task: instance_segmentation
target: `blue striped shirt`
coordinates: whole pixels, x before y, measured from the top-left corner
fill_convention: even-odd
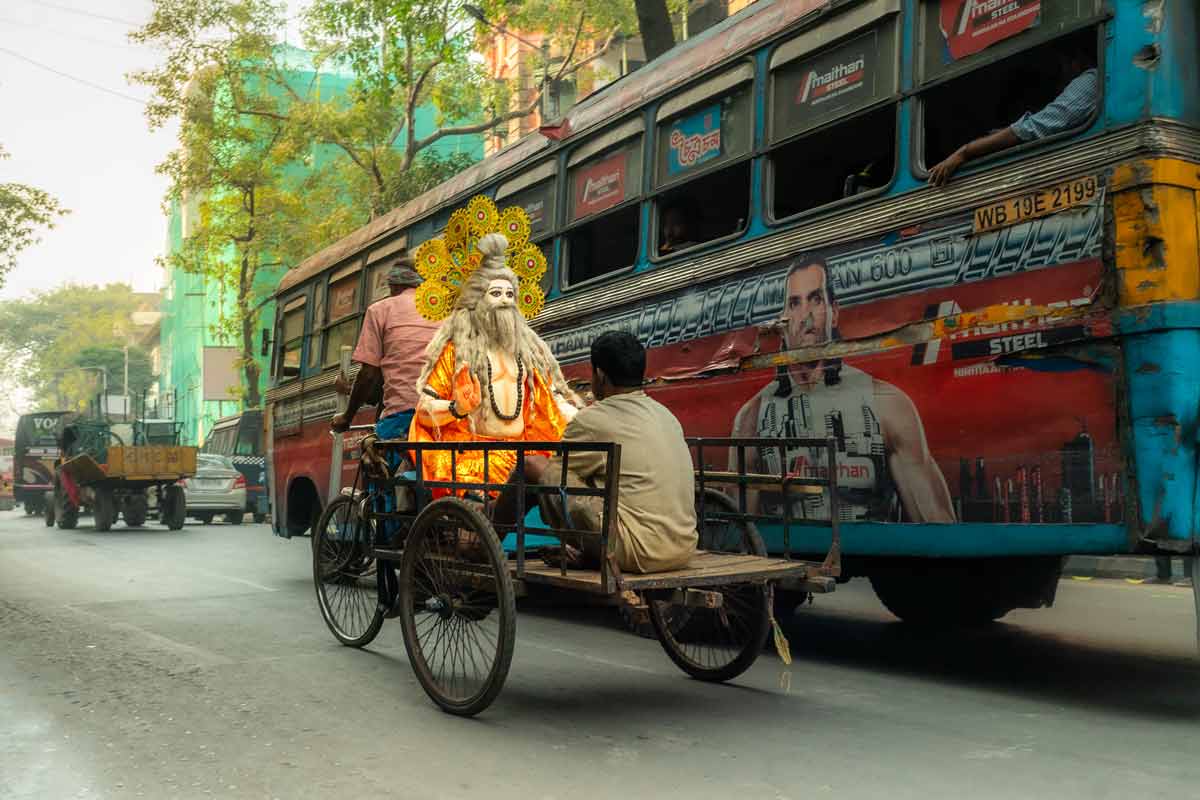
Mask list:
[[[1009,127],[1021,141],[1030,141],[1047,137],[1081,125],[1089,119],[1097,108],[1100,97],[1100,87],[1097,70],[1091,67],[1075,77],[1053,101],[1035,113],[1027,112]]]

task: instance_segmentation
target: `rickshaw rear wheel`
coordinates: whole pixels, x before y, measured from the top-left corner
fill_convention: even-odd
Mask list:
[[[646,598],[650,613],[650,619],[660,643],[673,662],[689,675],[700,680],[717,682],[731,680],[750,667],[763,649],[770,631],[770,591],[765,584],[733,584],[705,588],[721,594],[722,606],[716,610],[681,606],[671,602],[672,591],[649,592]],[[697,494],[697,512],[699,532],[698,548],[710,552],[767,556],[765,544],[753,522],[709,517],[707,513],[737,514],[737,505],[725,494],[707,487],[702,495],[706,518],[700,519],[701,496]]]
[[[164,487],[162,495],[162,500],[160,508],[160,521],[170,530],[181,530],[184,526],[186,519],[186,499],[183,488],[175,484]]]
[[[515,644],[515,596],[505,553],[491,524],[479,512],[456,497],[446,497],[428,504],[413,523],[400,564],[398,608],[405,646],[416,676],[429,697],[445,712],[462,716],[476,715],[491,705],[507,678]]]
[[[385,610],[380,604],[372,554],[373,542],[368,520],[362,516],[357,503],[350,497],[340,496],[326,507],[315,527],[312,546],[314,583],[321,613],[332,634],[343,645],[362,648],[374,640],[382,625]]]
[[[671,601],[672,591],[655,591],[647,598],[651,620],[664,650],[674,663],[687,674],[699,680],[714,682],[728,681],[743,673],[752,665],[765,646],[770,630],[770,593],[766,585],[748,583],[705,587],[707,591],[720,592],[722,605],[714,610],[679,606]]]

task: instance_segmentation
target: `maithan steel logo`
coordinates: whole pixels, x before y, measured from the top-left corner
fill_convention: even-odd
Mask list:
[[[865,55],[860,54],[855,60],[838,64],[821,74],[815,69],[811,70],[804,81],[800,95],[797,100],[798,105],[819,103],[832,96],[862,85],[865,75]]]

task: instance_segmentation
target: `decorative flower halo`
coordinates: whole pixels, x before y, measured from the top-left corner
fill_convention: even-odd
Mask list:
[[[526,319],[532,319],[544,307],[545,297],[539,283],[547,268],[546,257],[538,246],[529,242],[531,228],[527,213],[519,206],[508,207],[501,212],[490,198],[480,195],[471,199],[467,206],[454,211],[447,223],[444,238],[428,240],[419,246],[414,258],[418,272],[425,280],[417,290],[416,305],[422,316],[431,321],[440,321],[449,315],[466,280],[482,263],[482,254],[478,249],[478,240],[490,233],[503,233],[509,242],[507,264],[518,277],[517,305]]]

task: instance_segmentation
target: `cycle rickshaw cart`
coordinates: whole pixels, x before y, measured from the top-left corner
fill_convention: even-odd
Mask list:
[[[466,717],[481,712],[496,698],[507,676],[515,644],[515,600],[535,584],[612,597],[628,590],[642,595],[659,642],[673,662],[694,679],[725,682],[747,670],[761,652],[772,629],[772,585],[778,580],[827,592],[840,572],[836,454],[834,439],[690,439],[696,470],[699,547],[686,567],[668,572],[623,575],[610,554],[594,569],[567,569],[565,546],[544,560],[540,547],[547,543],[598,537],[601,553],[609,553],[608,542],[616,535],[620,446],[615,444],[528,442],[416,443],[378,440],[372,434],[363,439],[356,480],[326,507],[313,534],[314,581],[321,613],[333,635],[343,644],[360,648],[374,640],[385,618],[398,617],[410,662],[426,694],[445,711]],[[515,451],[517,461],[511,483],[495,482],[484,467],[483,482],[422,480],[421,462],[438,451],[449,452],[454,477],[462,452]],[[565,506],[574,498],[593,498],[601,507],[600,532],[559,527],[530,527],[526,521],[526,492],[556,498]],[[746,511],[749,495],[768,488],[785,496],[784,535],[784,557],[769,557],[754,522],[769,519]],[[824,455],[802,475],[747,473],[747,448],[805,448]],[[793,560],[790,555],[790,529],[799,523],[830,527],[830,548],[823,562]],[[503,491],[516,490],[516,523],[493,523],[481,503],[459,496],[463,492]],[[585,454],[604,456],[603,485],[595,488],[567,484],[570,459]],[[526,455],[547,450],[562,462],[557,485],[524,483]],[[792,499],[828,492],[829,519],[792,519]],[[710,470],[705,459],[725,463],[732,451],[737,470]],[[415,471],[402,473],[402,456],[417,462]]]

